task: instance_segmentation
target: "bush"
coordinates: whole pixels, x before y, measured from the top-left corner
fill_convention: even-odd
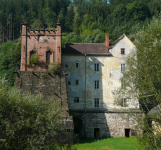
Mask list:
[[[49,65],[49,71],[55,74],[57,74],[61,71],[60,70],[59,64],[57,60],[54,61],[54,62]]]
[[[32,54],[30,59],[30,63],[33,64],[37,64],[38,63],[38,59],[39,59],[37,55],[36,54]]]
[[[1,46],[0,47],[0,59],[1,57],[0,66],[0,78],[4,77],[5,75],[5,77],[11,85],[14,85],[15,78],[15,74],[14,76],[13,72],[18,70],[18,65],[20,65],[20,61],[21,53],[19,53],[21,50],[20,46],[18,46],[22,44],[18,43],[16,46],[16,43],[11,41],[9,41],[5,43]]]
[[[0,80],[0,135],[2,140],[0,142],[0,149],[14,150],[31,149],[55,149],[60,145],[56,140],[58,137],[61,138],[60,135],[64,136],[64,132],[62,119],[60,115],[61,110],[60,105],[51,99],[46,100],[42,100],[41,95],[34,96],[30,94],[23,94],[20,90],[13,88],[9,87],[7,81],[3,79],[4,80]],[[62,142],[61,145],[62,147]]]

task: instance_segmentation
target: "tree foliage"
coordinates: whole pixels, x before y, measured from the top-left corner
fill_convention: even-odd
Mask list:
[[[147,26],[147,28],[142,30],[135,35],[135,42],[136,50],[127,58],[126,63],[126,70],[123,74],[121,81],[125,86],[117,91],[117,96],[116,94],[117,99],[116,103],[119,104],[121,103],[119,97],[124,95],[129,101],[132,99],[131,103],[134,103],[134,98],[139,99],[140,108],[145,115],[138,119],[138,128],[142,129],[146,133],[142,136],[139,136],[138,139],[141,149],[161,149],[160,139],[161,141],[161,131],[158,130],[161,125],[161,73],[160,69],[161,63],[161,26],[160,27],[161,21],[161,14],[158,18],[154,17],[151,22]],[[158,108],[158,110],[152,113],[151,109],[155,109]],[[148,145],[147,143],[148,140]]]
[[[92,30],[99,28],[102,32],[111,34],[112,41],[117,40],[112,38],[116,37],[113,36],[115,28],[119,28],[125,25],[127,26],[126,30],[129,36],[131,29],[131,25],[134,26],[139,22],[142,24],[151,18],[151,14],[154,15],[158,15],[158,13],[161,9],[161,5],[159,0],[114,0],[107,2],[107,0],[77,0],[73,1],[61,0],[37,0],[33,1],[29,0],[4,0],[0,2],[0,44],[10,40],[18,39],[21,34],[21,23],[24,22],[29,24],[29,28],[55,28],[55,23],[60,22],[62,25],[62,31],[67,33],[71,32],[75,32],[76,34],[80,34],[84,31],[82,26],[86,25],[89,30],[94,29]],[[119,37],[119,34],[116,35]]]
[[[0,54],[1,58],[0,65],[0,76],[2,79],[5,75],[5,77],[11,85],[14,85],[15,78],[15,74],[14,76],[13,72],[18,71],[20,67],[21,51],[21,38],[17,44],[15,42],[9,41],[5,43],[1,46],[0,47]]]
[[[142,21],[146,19],[147,18],[149,18],[151,14],[150,13],[150,12],[149,8],[147,4],[139,1],[134,1],[133,3],[129,3],[127,6],[126,19],[132,20],[130,19],[135,20]]]
[[[1,138],[0,145],[0,149],[14,150],[31,149],[56,149],[64,144],[65,138],[66,137],[63,126],[63,122],[60,114],[61,110],[60,105],[51,99],[46,100],[42,100],[41,95],[34,96],[29,93],[23,94],[20,90],[13,88],[9,87],[6,80],[2,79],[0,82],[0,128]],[[62,142],[58,140],[64,141]]]

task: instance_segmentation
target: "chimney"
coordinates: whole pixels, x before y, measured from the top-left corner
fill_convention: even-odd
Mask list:
[[[109,35],[107,33],[105,36],[106,42],[106,46],[109,47]]]

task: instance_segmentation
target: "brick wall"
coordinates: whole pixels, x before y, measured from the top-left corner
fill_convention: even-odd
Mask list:
[[[49,50],[50,52],[50,63],[51,63],[55,60],[57,60],[58,61],[60,66],[61,66],[61,24],[57,24],[57,29],[53,30],[41,29],[36,29],[28,31],[27,28],[27,24],[22,24],[22,36],[21,55],[21,71],[42,70],[40,71],[47,70],[48,66],[46,63],[46,54]],[[32,52],[36,53],[39,59],[38,58],[38,63],[36,66],[32,64],[30,64],[30,60],[31,54]]]

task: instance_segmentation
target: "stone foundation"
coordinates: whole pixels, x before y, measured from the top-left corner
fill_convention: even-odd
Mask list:
[[[73,113],[71,112],[74,118],[74,124],[75,128],[79,128],[79,133],[80,137],[84,137],[85,136],[91,138],[92,138],[96,137],[95,133],[95,130],[99,130],[97,134],[97,139],[98,138],[111,137],[124,137],[125,135],[125,129],[129,129],[130,133],[129,136],[130,136],[134,135],[135,129],[135,125],[138,123],[132,118],[137,114],[132,115],[132,114],[126,112],[126,113],[111,112],[109,113],[86,113],[86,116],[85,113]],[[79,126],[76,124],[78,124],[78,118],[80,119],[79,122]],[[75,121],[76,119],[77,121]]]

